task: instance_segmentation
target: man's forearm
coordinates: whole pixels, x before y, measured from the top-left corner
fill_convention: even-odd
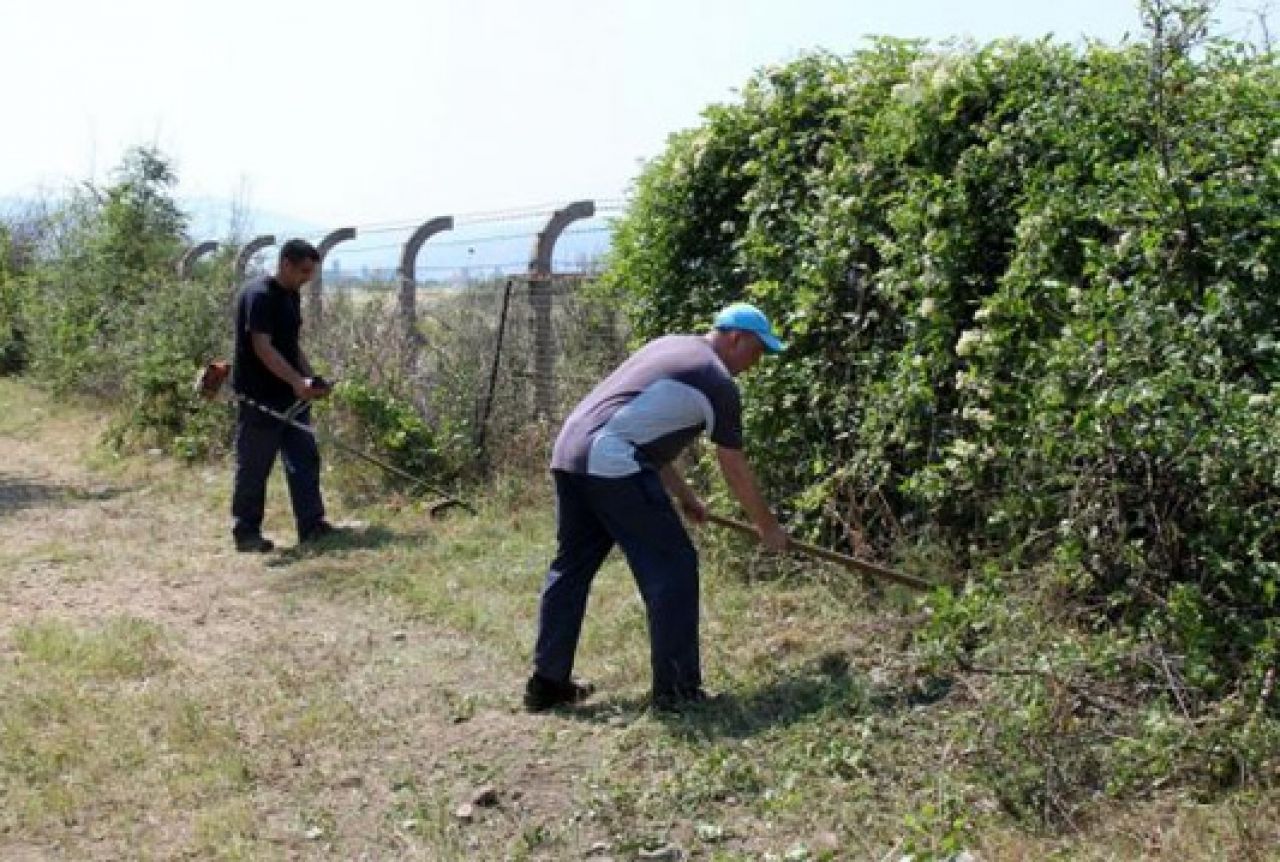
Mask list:
[[[678,469],[672,464],[668,463],[662,467],[659,473],[664,486],[671,495],[681,502],[697,502],[697,496],[689,486]]]
[[[721,448],[717,450],[718,461],[727,484],[751,521],[762,532],[781,529],[775,516],[758,488],[753,472],[744,455],[740,450]]]
[[[312,365],[301,346],[299,344],[298,355],[298,369],[305,378],[315,377]]]
[[[279,352],[275,347],[268,342],[264,344],[256,341],[253,346],[255,353],[267,368],[272,373],[296,391],[304,385],[304,374],[299,370],[294,368]]]

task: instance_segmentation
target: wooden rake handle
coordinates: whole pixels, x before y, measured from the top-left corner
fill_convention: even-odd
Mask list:
[[[887,580],[916,590],[925,591],[932,589],[934,585],[924,579],[871,563],[832,550],[791,539],[790,549],[811,557],[830,562],[850,570]],[[708,512],[707,521],[754,538],[759,537],[756,529],[749,524],[730,518]]]

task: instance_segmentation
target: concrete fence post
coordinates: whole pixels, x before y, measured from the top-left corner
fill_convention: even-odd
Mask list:
[[[454,229],[454,220],[452,216],[442,216],[431,219],[419,226],[406,242],[403,248],[397,273],[398,279],[398,312],[406,342],[417,347],[419,339],[416,326],[417,322],[416,307],[416,259],[423,245],[433,236],[439,233]]]
[[[553,416],[555,396],[555,359],[552,318],[553,303],[552,286],[554,248],[565,228],[574,221],[590,218],[596,213],[593,201],[578,201],[556,211],[536,238],[529,266],[529,299],[533,312],[535,399],[535,416],[540,419],[549,419]]]
[[[177,269],[179,277],[185,279],[190,277],[199,258],[216,251],[219,247],[219,242],[210,240],[191,246],[181,257],[178,262]]]
[[[358,235],[355,227],[347,227],[332,231],[322,239],[316,247],[320,257],[320,261],[316,269],[316,273],[309,286],[309,293],[311,308],[310,313],[314,324],[318,325],[323,315],[323,269],[325,260],[329,252],[338,244],[353,239]]]
[[[275,244],[276,240],[275,235],[262,235],[251,240],[241,249],[236,258],[234,271],[237,285],[245,279],[248,265],[253,256],[264,249]]]

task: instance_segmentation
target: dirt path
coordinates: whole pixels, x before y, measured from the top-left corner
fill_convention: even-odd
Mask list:
[[[225,498],[225,470],[189,471],[159,460],[120,479],[80,465],[98,429],[67,417],[44,419],[17,431],[0,429],[0,661],[15,628],[56,619],[89,629],[115,617],[145,621],[162,629],[172,666],[157,683],[196,703],[215,726],[229,728],[249,776],[239,788],[210,798],[157,800],[152,817],[124,832],[100,811],[81,812],[62,830],[36,830],[33,835],[0,835],[0,858],[121,858],[142,855],[165,858],[223,852],[201,841],[199,816],[211,803],[240,812],[247,858],[508,858],[518,851],[530,858],[581,857],[596,837],[571,822],[577,786],[595,758],[600,727],[520,713],[514,689],[522,670],[478,643],[404,616],[391,600],[330,598],[307,581],[325,577],[323,564],[290,565],[290,558],[241,555],[231,551],[220,501]],[[458,818],[454,810],[484,784],[497,789],[498,806],[477,808],[471,823]],[[337,551],[346,565],[375,549]]]

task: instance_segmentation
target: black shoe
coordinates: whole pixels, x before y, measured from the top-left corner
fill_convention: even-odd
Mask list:
[[[676,713],[708,703],[712,698],[701,686],[690,690],[683,690],[656,692],[651,695],[651,708],[658,712]]]
[[[321,520],[309,528],[299,536],[299,542],[305,544],[316,542],[329,538],[343,535],[347,532],[340,528],[334,526],[325,520]]]
[[[550,680],[535,673],[527,681],[524,697],[524,707],[531,712],[541,712],[560,706],[578,703],[589,697],[594,691],[594,686],[584,681],[576,681],[558,682]]]
[[[273,542],[259,534],[252,534],[250,535],[239,535],[234,537],[235,547],[238,552],[247,553],[267,553],[272,551],[275,547]]]

